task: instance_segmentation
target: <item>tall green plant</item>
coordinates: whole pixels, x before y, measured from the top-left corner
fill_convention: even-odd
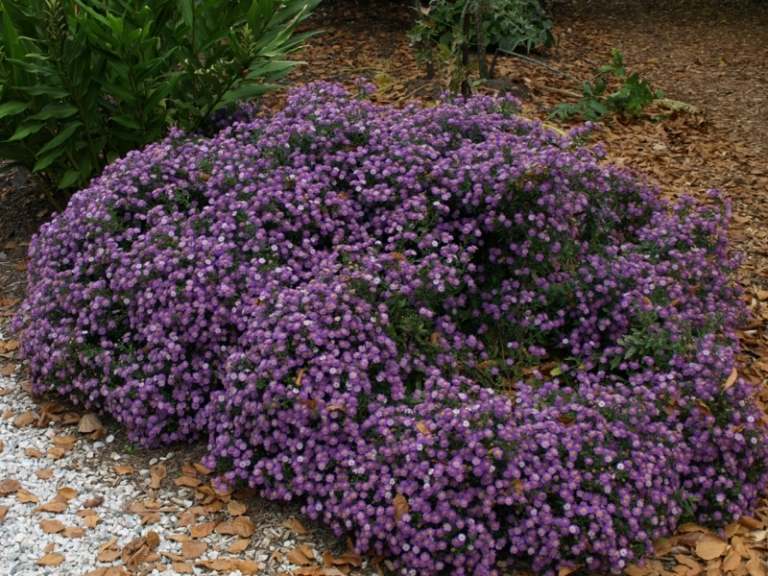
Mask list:
[[[0,0],[0,158],[10,159],[44,175],[58,190],[82,186],[114,158],[162,136],[172,123],[188,130],[198,130],[216,111],[270,90],[296,63],[287,57],[302,45],[309,33],[296,31],[320,0]]]

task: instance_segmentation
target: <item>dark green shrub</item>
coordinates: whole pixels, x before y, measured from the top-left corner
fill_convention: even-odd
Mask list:
[[[297,63],[285,58],[301,45],[307,34],[294,32],[320,0],[59,0],[0,0],[0,155],[41,173],[60,190],[82,186],[106,164],[124,153],[161,137],[172,124],[191,131],[200,128],[216,111],[265,92]]]

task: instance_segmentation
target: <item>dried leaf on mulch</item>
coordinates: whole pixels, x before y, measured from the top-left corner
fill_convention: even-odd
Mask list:
[[[198,558],[203,555],[206,551],[208,547],[207,543],[200,541],[190,541],[182,543],[181,547],[183,558],[189,560]]]
[[[3,521],[7,514],[9,510],[9,508],[5,506],[0,506],[0,521]]]
[[[296,517],[292,517],[283,522],[283,526],[289,529],[296,534],[300,536],[302,535],[306,535],[308,531],[300,521]]]
[[[36,471],[36,475],[39,479],[43,480],[47,480],[52,478],[54,473],[52,469],[48,468],[43,468]]]
[[[197,524],[190,527],[190,535],[194,538],[204,538],[211,534],[216,527],[217,523],[215,522],[207,522],[203,523]]]
[[[245,538],[252,536],[255,531],[255,527],[253,523],[249,518],[243,516],[239,516],[229,520],[225,521],[218,524],[215,529],[216,532],[223,535],[236,535]]]
[[[250,544],[251,540],[247,538],[238,538],[227,547],[227,552],[234,554],[239,554],[246,550]]]
[[[0,497],[8,496],[8,495],[16,493],[21,487],[20,481],[13,479],[6,479],[1,481],[0,482]]]
[[[58,553],[49,553],[44,555],[44,556],[37,560],[36,564],[40,566],[49,567],[55,567],[60,565],[64,562],[65,558],[62,554]]]
[[[153,489],[159,489],[163,479],[167,476],[167,472],[166,468],[164,464],[157,464],[150,467],[150,478],[149,487]]]
[[[91,434],[103,430],[103,426],[97,415],[93,413],[87,413],[81,416],[78,425],[78,431],[83,434]]]
[[[36,495],[23,488],[21,488],[16,491],[16,499],[21,503],[39,504],[39,499]]]
[[[65,529],[65,525],[61,521],[57,520],[46,519],[39,522],[40,528],[47,534],[53,534],[61,532]]]

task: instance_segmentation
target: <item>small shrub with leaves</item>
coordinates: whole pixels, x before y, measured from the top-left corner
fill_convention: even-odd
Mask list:
[[[204,127],[216,112],[275,88],[274,83],[296,64],[285,58],[302,44],[307,35],[294,32],[320,0],[76,0],[0,0],[0,157],[16,161],[45,176],[59,190],[83,186],[107,164],[128,151],[164,136],[171,124],[193,131]]]
[[[614,48],[611,62],[599,68],[595,80],[583,82],[582,96],[576,103],[562,103],[556,106],[550,116],[561,121],[576,118],[584,120],[598,120],[609,114],[615,114],[627,119],[634,119],[642,115],[646,108],[657,99],[663,96],[661,90],[653,90],[649,82],[641,78],[637,72],[629,73],[625,66],[622,53]],[[613,92],[609,92],[610,85],[619,84]]]
[[[501,52],[530,51],[537,47],[551,44],[553,40],[551,23],[538,0],[430,0],[427,6],[420,9],[420,16],[410,34],[411,41],[417,51],[417,55],[432,71],[439,66],[447,69],[451,87],[457,91],[468,75],[468,56],[471,52],[477,56],[480,76],[489,76],[492,72],[484,60],[486,51]]]
[[[491,576],[502,558],[528,562],[538,575],[582,565],[589,572],[620,571],[681,522],[695,520],[720,526],[755,506],[768,481],[768,442],[750,383],[733,373],[744,306],[732,277],[737,261],[727,248],[728,206],[715,194],[703,205],[686,198],[672,205],[636,176],[605,164],[599,152],[578,146],[581,131],[562,136],[515,114],[515,100],[480,97],[443,102],[433,107],[389,107],[351,96],[336,85],[318,84],[292,92],[283,111],[228,126],[211,137],[178,133],[114,162],[41,231],[30,246],[29,292],[16,321],[35,391],[56,393],[115,417],[135,441],[150,446],[207,436],[209,453],[205,461],[223,484],[247,483],[271,499],[301,501],[307,514],[352,537],[358,550],[391,558],[401,574],[418,575]]]

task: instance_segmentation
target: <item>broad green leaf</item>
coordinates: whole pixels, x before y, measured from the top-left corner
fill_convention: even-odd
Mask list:
[[[19,141],[31,135],[36,133],[42,129],[45,124],[41,122],[30,122],[19,126],[12,136],[7,140],[8,142]]]
[[[38,159],[32,169],[33,172],[38,172],[46,169],[65,152],[65,148],[58,148],[47,154]]]
[[[80,177],[80,173],[78,170],[68,169],[63,175],[58,182],[56,186],[60,189],[68,188],[76,184]]]
[[[30,103],[28,102],[10,101],[0,105],[0,118],[4,118],[4,117],[18,114],[22,112],[28,108]]]
[[[75,121],[70,123],[53,138],[42,147],[38,152],[38,156],[47,152],[57,147],[71,137],[78,128],[82,126],[82,122],[78,121]]]
[[[31,119],[36,120],[46,120],[54,118],[61,119],[67,118],[74,115],[79,111],[76,107],[70,104],[49,104],[43,108],[40,112],[32,116]]]

